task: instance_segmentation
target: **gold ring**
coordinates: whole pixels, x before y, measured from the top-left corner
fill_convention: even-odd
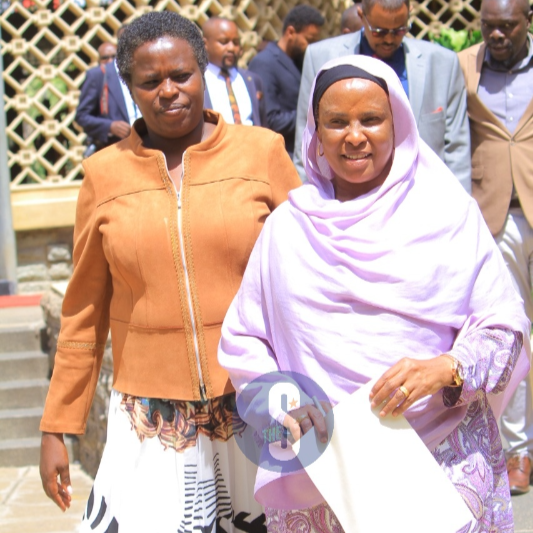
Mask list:
[[[399,387],[399,390],[404,394],[405,398],[406,401],[410,395],[410,393],[406,387],[402,385],[402,386]]]
[[[308,414],[303,414],[296,418],[295,419],[300,426],[301,424],[305,419],[309,418]]]

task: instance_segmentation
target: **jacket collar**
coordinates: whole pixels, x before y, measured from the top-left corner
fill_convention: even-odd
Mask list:
[[[219,113],[209,109],[203,109],[205,123],[206,122],[212,123],[216,125],[215,129],[211,135],[203,141],[195,145],[190,146],[187,150],[188,152],[193,151],[201,152],[209,150],[219,145],[225,137],[227,129],[227,124]],[[161,153],[159,150],[148,148],[143,144],[143,138],[147,132],[146,124],[143,118],[139,118],[135,122],[131,130],[129,138],[129,145],[131,150],[139,157],[151,157],[156,156]]]

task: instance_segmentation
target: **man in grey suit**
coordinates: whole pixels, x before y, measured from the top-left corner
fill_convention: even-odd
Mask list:
[[[351,54],[362,54],[380,58],[395,70],[399,77],[410,101],[421,137],[439,155],[469,193],[471,189],[471,161],[469,127],[467,113],[465,83],[456,53],[429,42],[404,37],[409,30],[409,0],[363,0],[360,14],[364,25],[361,31],[332,38],[311,45],[307,48],[304,63],[298,103],[294,160],[301,177],[305,182],[305,174],[302,163],[301,142],[306,123],[309,98],[313,81],[322,66],[329,60]]]

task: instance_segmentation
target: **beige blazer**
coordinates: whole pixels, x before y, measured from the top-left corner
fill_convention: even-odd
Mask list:
[[[480,43],[461,52],[459,58],[466,82],[468,113],[470,124],[472,160],[472,195],[477,200],[485,220],[494,236],[501,231],[505,222],[512,194],[513,181],[525,215],[530,225],[533,226],[533,97],[520,120],[513,135],[481,101],[477,93],[486,46]]]

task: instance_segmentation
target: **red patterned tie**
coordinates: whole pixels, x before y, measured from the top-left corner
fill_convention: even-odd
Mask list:
[[[229,73],[226,69],[221,69],[221,74],[224,78],[226,82],[226,85],[230,104],[234,120],[234,124],[242,124],[239,110],[237,102],[231,83],[231,78]]]

